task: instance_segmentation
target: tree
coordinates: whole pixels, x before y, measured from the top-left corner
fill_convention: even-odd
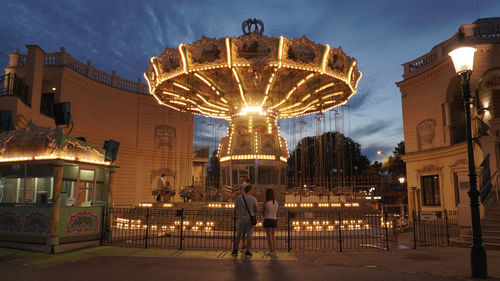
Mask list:
[[[384,165],[384,169],[394,176],[403,177],[407,176],[406,175],[406,165],[402,159],[401,160],[401,156],[405,154],[405,145],[404,141],[401,141],[401,142],[397,144],[393,151],[393,156],[390,156],[388,160]]]
[[[349,176],[363,174],[370,166],[370,162],[366,156],[361,153],[361,146],[353,140],[338,132],[327,132],[320,136],[308,137],[301,139],[297,144],[288,161],[288,176],[299,176],[306,180],[320,177],[341,176]]]
[[[380,162],[376,161],[371,164],[369,169],[367,170],[367,174],[375,175],[380,174],[383,172],[383,164]]]
[[[214,150],[209,162],[209,166],[207,170],[207,186],[213,186],[217,188],[219,188],[220,167],[220,162],[217,156],[218,150]]]

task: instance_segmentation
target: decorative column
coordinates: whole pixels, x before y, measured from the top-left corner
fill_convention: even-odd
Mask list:
[[[415,186],[411,186],[409,187],[408,188],[408,198],[409,210],[408,210],[410,215],[413,216],[413,211],[417,212],[417,207],[416,192],[416,188]],[[412,216],[412,220],[414,219]]]
[[[53,198],[52,210],[50,220],[50,225],[49,236],[47,242],[49,246],[59,245],[59,238],[57,230],[58,230],[60,211],[61,203],[60,196],[62,188],[62,184],[63,172],[64,161],[60,160],[53,161],[53,170],[54,182],[52,198]]]
[[[18,49],[14,49],[13,54],[9,54],[9,66],[7,67],[17,67],[19,62],[19,51]]]

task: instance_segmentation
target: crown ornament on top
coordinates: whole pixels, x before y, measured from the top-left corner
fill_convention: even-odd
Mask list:
[[[263,21],[254,18],[254,19],[249,18],[242,23],[242,30],[244,35],[248,35],[252,33],[256,33],[262,35],[262,34],[264,30],[264,25]]]

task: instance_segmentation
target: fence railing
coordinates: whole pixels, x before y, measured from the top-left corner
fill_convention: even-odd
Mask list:
[[[450,239],[459,237],[460,233],[460,229],[458,223],[458,216],[456,211],[446,211],[428,212],[417,212],[413,211],[413,220],[414,248],[421,246],[450,246]]]
[[[5,74],[7,75],[0,76],[0,96],[13,96],[17,97],[24,103],[29,106],[30,104],[28,100],[28,87],[17,75],[12,73]]]
[[[107,235],[106,243],[124,245],[144,247],[157,247],[179,249],[220,249],[233,250],[237,221],[235,210],[225,208],[208,210],[144,208],[116,208],[107,212],[111,223],[111,235]],[[341,252],[346,249],[353,249],[368,248],[389,250],[389,240],[388,236],[391,225],[383,214],[363,211],[342,210],[328,211],[312,210],[300,211],[279,211],[278,216],[278,226],[276,232],[276,247],[280,250],[332,250]],[[262,224],[263,218],[258,214],[258,223],[254,231],[252,249],[267,249],[267,239]]]

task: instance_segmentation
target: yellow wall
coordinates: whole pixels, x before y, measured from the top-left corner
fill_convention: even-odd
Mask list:
[[[453,38],[436,46],[427,54],[410,62],[404,64],[405,69],[404,80],[397,83],[402,95],[402,105],[406,156],[402,157],[407,167],[407,178],[409,205],[409,209],[419,211],[455,210],[459,208],[455,202],[456,195],[460,197],[461,205],[468,204],[468,198],[464,189],[457,193],[454,185],[468,182],[467,157],[467,149],[466,142],[451,144],[451,90],[453,86],[459,88],[458,81],[452,61],[447,54],[452,48],[451,42],[456,39]],[[480,83],[487,73],[493,69],[498,69],[498,76],[500,80],[500,39],[496,38],[478,40],[474,38],[473,25],[465,25],[460,28],[465,33],[466,43],[477,48],[474,61],[474,67],[471,78],[471,95],[475,95],[476,91],[480,93],[481,100],[491,98],[491,89],[480,89]],[[480,145],[475,145],[474,150],[476,169],[479,176],[480,169],[479,165],[486,155],[490,153],[490,173],[494,174],[498,168],[500,160],[498,149],[500,142],[500,137],[494,134],[500,130],[500,109],[496,118],[476,113],[478,108],[474,107],[471,111],[472,118],[478,118],[484,121],[491,129],[492,135],[479,137]],[[439,174],[441,206],[423,206],[423,197],[421,191],[421,175]],[[434,120],[433,127],[434,137],[425,139],[426,132],[419,131],[418,126],[430,119]],[[472,122],[473,137],[478,137],[476,123]],[[492,88],[500,89],[500,82]],[[497,180],[493,178],[493,184],[498,185]],[[455,179],[455,174],[460,174],[459,179]]]
[[[74,137],[85,137],[87,142],[102,147],[105,140],[112,139],[120,142],[118,157],[114,164],[118,166],[114,199],[114,204],[130,204],[135,205],[141,202],[154,200],[150,190],[155,188],[157,177],[168,168],[171,185],[177,189],[177,200],[179,188],[191,184],[191,176],[193,155],[193,118],[191,114],[176,112],[159,105],[152,96],[126,91],[97,82],[65,66],[49,66],[41,67],[27,64],[21,67],[7,67],[5,72],[15,72],[22,78],[36,69],[43,72],[42,93],[49,92],[55,87],[56,102],[71,102],[74,125],[70,135]],[[30,120],[40,126],[55,126],[53,119],[40,114],[39,111],[25,105],[15,97],[1,97],[0,108],[12,110],[17,127]],[[41,56],[45,55],[42,49],[32,51]],[[63,131],[69,132],[69,127]],[[175,138],[172,132],[175,128]]]

